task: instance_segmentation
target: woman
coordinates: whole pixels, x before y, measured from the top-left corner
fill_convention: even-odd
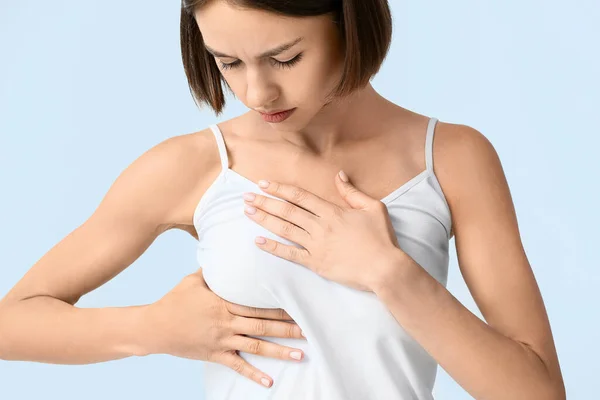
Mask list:
[[[442,123],[397,106],[380,96],[369,83],[385,58],[391,37],[391,21],[387,1],[190,0],[182,2],[182,50],[184,66],[194,97],[220,113],[224,105],[223,82],[251,111],[196,133],[173,137],[145,153],[121,174],[91,218],[42,257],[0,303],[0,358],[60,363],[91,363],[138,355],[162,353],[206,361],[207,399],[431,399],[438,363],[476,399],[559,399],[565,397],[561,373],[543,303],[520,241],[516,218],[505,177],[493,147],[479,132],[466,126]],[[198,239],[199,268],[153,305],[120,308],[82,309],[74,307],[79,298],[117,275],[141,255],[157,236],[171,228],[184,229]],[[474,316],[446,290],[449,241],[454,235],[462,274],[489,325]]]

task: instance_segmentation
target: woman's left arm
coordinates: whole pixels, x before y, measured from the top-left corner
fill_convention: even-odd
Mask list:
[[[498,155],[492,145],[481,133],[467,126],[440,123],[437,129],[435,151],[436,171],[452,213],[456,247],[460,270],[473,297],[487,324],[462,305],[449,291],[404,253],[399,251],[389,257],[391,261],[384,269],[388,271],[373,290],[407,332],[469,393],[477,399],[566,399],[566,393],[548,318],[538,286],[522,245],[511,195]]]
[[[361,191],[348,182],[336,177],[335,184],[349,207],[342,207],[327,201],[303,188],[274,181],[262,190],[287,202],[252,193],[246,200],[247,215],[268,230],[301,246],[289,245],[266,237],[257,243],[263,250],[306,267],[325,278],[356,289],[374,292],[389,309],[401,326],[469,393],[477,399],[520,400],[561,400],[566,398],[563,380],[544,303],[521,242],[514,207],[500,161],[491,143],[475,129],[462,125],[438,123],[435,136],[434,157],[437,175],[451,210],[460,270],[471,293],[487,323],[472,313],[399,246],[385,205]]]

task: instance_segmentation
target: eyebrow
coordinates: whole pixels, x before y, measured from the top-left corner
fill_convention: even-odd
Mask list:
[[[289,49],[305,38],[299,37],[287,43],[278,46],[259,55],[258,58],[262,58],[271,57],[279,54]],[[230,56],[220,52],[211,48],[207,45],[205,45],[206,50],[213,55],[217,57],[231,58],[235,58],[237,57]]]

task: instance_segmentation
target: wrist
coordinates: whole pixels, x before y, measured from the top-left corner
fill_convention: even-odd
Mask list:
[[[396,291],[407,279],[407,274],[410,270],[410,267],[414,261],[410,256],[400,249],[396,247],[387,252],[378,265],[378,271],[375,276],[370,289],[376,294],[380,293],[390,287],[393,287]]]

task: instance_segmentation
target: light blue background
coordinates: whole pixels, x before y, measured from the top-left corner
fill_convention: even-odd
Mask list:
[[[600,59],[598,55],[600,4],[595,0],[560,1],[391,1],[395,27],[391,52],[372,85],[386,97],[404,107],[444,120],[474,126],[489,138],[500,155],[517,210],[522,238],[549,313],[570,400],[596,398],[599,289],[598,254],[599,201],[598,110],[600,103]],[[37,260],[92,213],[116,177],[139,155],[166,138],[202,129],[217,120],[208,108],[199,112],[188,91],[180,57],[179,40],[179,2],[117,1],[3,1],[0,7],[0,297],[4,296]],[[81,366],[0,361],[0,399],[166,399],[202,399],[202,362],[160,355]],[[194,240],[184,232],[170,231],[159,238],[130,268],[77,303],[82,307],[122,306],[154,302],[196,268]],[[467,307],[481,317],[459,273],[453,243],[448,288]],[[435,391],[437,399],[466,399],[470,397],[440,367]],[[222,121],[245,111],[245,107],[232,98]]]

